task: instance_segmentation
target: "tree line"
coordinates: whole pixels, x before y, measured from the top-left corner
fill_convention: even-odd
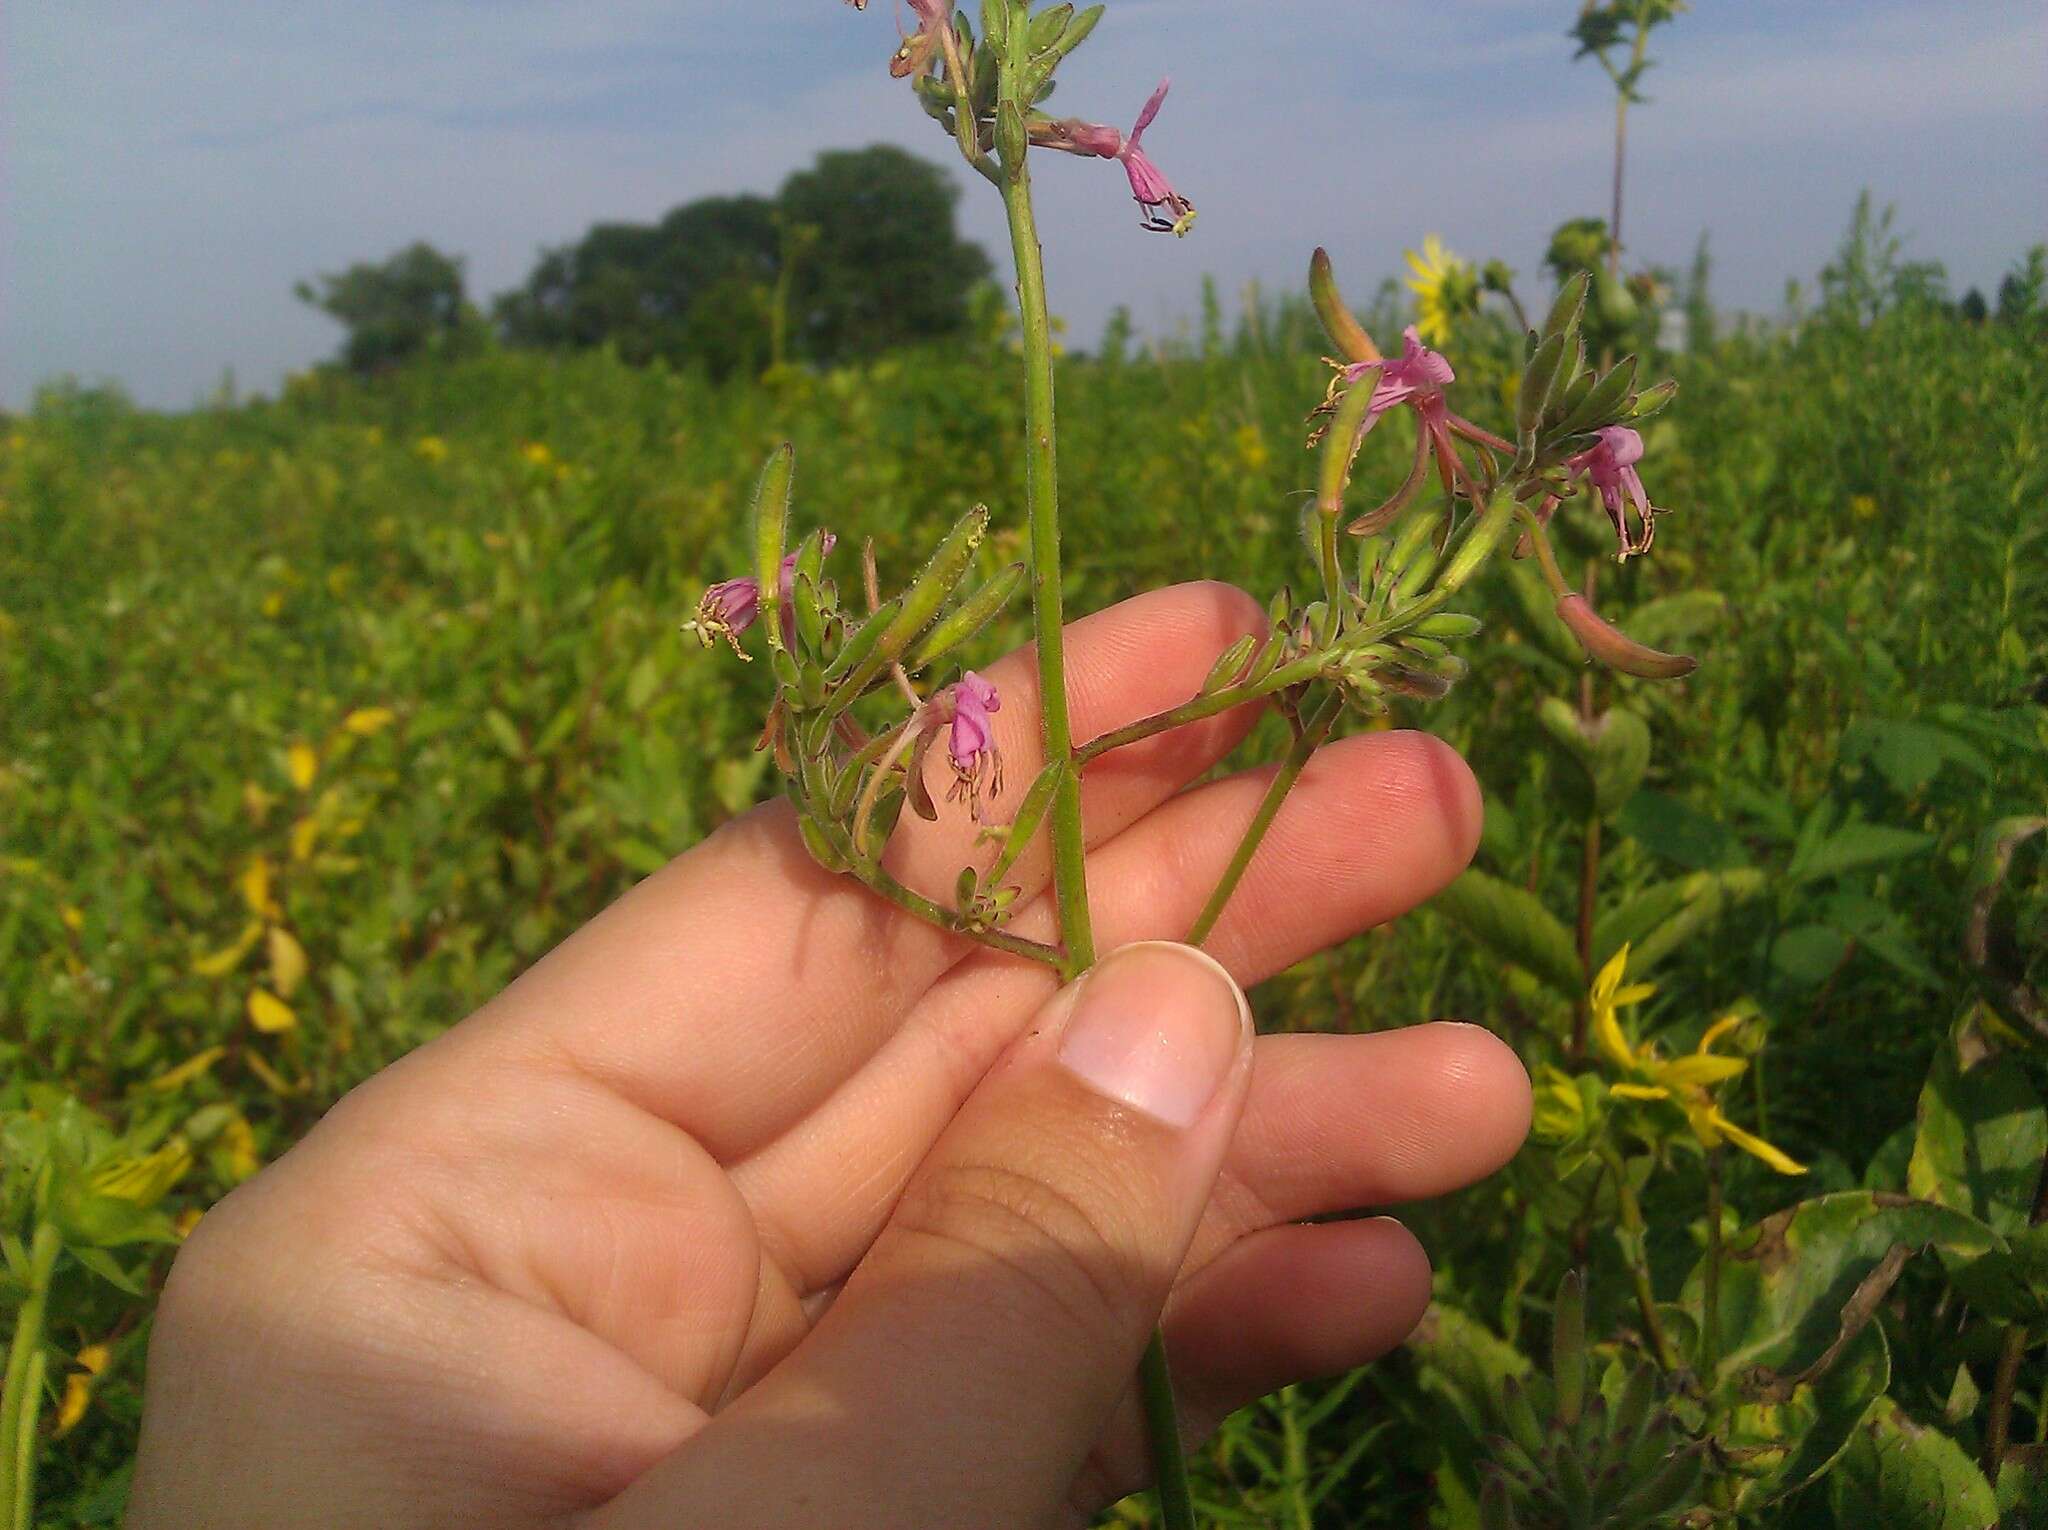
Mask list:
[[[985,251],[960,237],[954,222],[959,189],[937,166],[891,145],[823,152],[810,167],[792,174],[772,198],[753,195],[708,197],[679,206],[654,223],[597,223],[576,242],[543,250],[525,282],[480,308],[467,294],[463,259],[419,241],[389,256],[296,284],[296,295],[344,327],[337,363],[360,374],[384,371],[420,355],[457,353],[493,342],[544,349],[612,347],[629,362],[699,366],[719,376],[794,361],[834,363],[962,329],[969,321],[969,295],[993,270]]]

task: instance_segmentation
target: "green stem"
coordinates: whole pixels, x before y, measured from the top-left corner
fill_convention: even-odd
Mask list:
[[[1026,440],[1026,495],[1044,760],[1075,760],[1066,685],[1052,346],[1041,249],[1031,197],[1028,151],[1020,149],[1002,162],[1003,192],[1015,264],[1025,372]],[[1088,970],[1096,959],[1085,869],[1085,836],[1077,766],[1062,773],[1049,809],[1049,834],[1060,938],[1070,974]],[[1161,1332],[1155,1330],[1142,1363],[1139,1378],[1162,1515],[1168,1530],[1194,1530],[1195,1524],[1171,1381]],[[1025,112],[1018,75],[1023,48],[1013,43],[1001,69],[999,111]],[[1027,33],[1027,7],[1015,5],[1009,26],[1019,37]]]
[[[1254,857],[1258,847],[1312,754],[1327,738],[1342,708],[1342,692],[1333,689],[1296,739],[1264,795],[1227,868],[1186,936],[1186,944],[1199,946],[1206,940]]]
[[[1000,951],[1034,960],[1059,970],[1063,976],[1070,976],[1068,954],[1054,946],[1010,934],[998,928],[976,929],[967,924],[958,914],[904,886],[875,862],[850,858],[850,872],[871,890],[904,911],[950,933],[961,935]]]
[[[1613,1178],[1624,1231],[1627,1235],[1628,1260],[1633,1286],[1646,1336],[1659,1367],[1668,1375],[1678,1369],[1679,1361],[1657,1311],[1646,1252],[1646,1223],[1622,1158],[1610,1148],[1603,1156]]]
[[[1162,1331],[1155,1330],[1140,1363],[1140,1387],[1162,1518],[1167,1530],[1195,1530],[1196,1524],[1187,1465],[1181,1449],[1178,1419]]]
[[[1004,165],[1004,195],[1015,260],[1025,368],[1026,440],[1026,495],[1031,550],[1033,611],[1039,677],[1043,755],[1048,762],[1074,758],[1064,663],[1064,624],[1057,486],[1052,348],[1041,249],[1032,205],[1028,164]],[[1077,770],[1063,775],[1050,808],[1050,836],[1061,940],[1076,971],[1093,966],[1095,954],[1084,866],[1085,838]],[[1004,95],[1009,96],[1015,84],[1005,69]]]
[[[1298,1416],[1298,1395],[1296,1387],[1288,1386],[1280,1392],[1280,1416],[1282,1425],[1288,1501],[1295,1530],[1314,1530],[1312,1511],[1307,1491],[1309,1473],[1306,1438]]]
[[[1079,766],[1115,749],[1234,708],[1319,677],[1339,653],[1381,641],[1407,629],[1445,604],[1452,593],[1438,588],[1402,608],[1397,615],[1346,636],[1339,649],[1312,652],[1277,667],[1260,680],[1212,692],[1094,738],[1074,751],[1074,759]]]
[[[0,1391],[0,1523],[7,1530],[29,1530],[33,1512],[35,1449],[44,1371],[43,1328],[54,1268],[63,1245],[54,1225],[39,1222],[32,1238],[28,1261],[28,1289],[19,1311],[8,1355],[4,1384]]]
[[[1722,1150],[1716,1146],[1706,1151],[1707,1197],[1706,1215],[1708,1247],[1703,1286],[1703,1319],[1699,1369],[1707,1389],[1711,1392],[1717,1377],[1719,1363],[1720,1319],[1720,1290],[1723,1256],[1722,1217],[1723,1213]]]

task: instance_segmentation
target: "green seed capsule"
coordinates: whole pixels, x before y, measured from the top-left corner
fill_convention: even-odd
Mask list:
[[[787,519],[793,488],[794,453],[792,444],[785,442],[770,454],[759,479],[752,509],[752,522],[756,577],[761,597],[759,608],[771,651],[782,648],[786,640],[782,632],[779,605],[780,566],[785,553]]]
[[[1028,571],[1023,563],[1015,563],[1007,567],[973,593],[954,611],[939,622],[918,645],[906,663],[913,672],[923,670],[969,640],[998,615],[1022,588]]]

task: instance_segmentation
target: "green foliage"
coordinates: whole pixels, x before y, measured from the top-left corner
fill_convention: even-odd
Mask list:
[[[447,354],[476,345],[481,336],[480,322],[465,298],[461,258],[447,255],[418,241],[378,263],[358,263],[344,271],[298,284],[294,291],[301,300],[327,314],[347,330],[340,359],[347,368],[361,374],[376,373],[428,354]]]
[[[1793,335],[1734,334],[1678,361],[1684,407],[1647,424],[1643,475],[1667,517],[1652,554],[1617,568],[1603,518],[1567,502],[1553,521],[1575,579],[1595,559],[1600,609],[1644,641],[1685,644],[1703,667],[1675,687],[1601,676],[1590,709],[1546,727],[1545,698],[1578,699],[1584,661],[1540,594],[1484,576],[1459,597],[1481,621],[1473,676],[1435,709],[1391,703],[1466,749],[1489,799],[1480,882],[1273,981],[1258,1006],[1273,1027],[1353,1030],[1452,1013],[1496,1024],[1537,1068],[1568,1065],[1587,1134],[1576,1157],[1544,1146],[1442,1207],[1406,1208],[1440,1272],[1436,1306],[1413,1354],[1241,1413],[1197,1460],[1199,1495],[1253,1523],[1476,1527],[1505,1376],[1527,1386],[1564,1270],[1586,1267],[1589,1397],[1638,1374],[1649,1354],[1630,1261],[1648,1262],[1653,1310],[1688,1371],[1703,1372],[1706,1159],[1675,1106],[1612,1098],[1617,1072],[1568,1042],[1585,981],[1622,944],[1659,989],[1633,1015],[1634,1038],[1675,1059],[1748,999],[1724,1053],[1750,1062],[1719,1106],[1813,1170],[1793,1179],[1723,1151],[1725,1267],[1714,1389],[1657,1379],[1678,1428],[1753,1450],[1751,1475],[1713,1474],[1756,1526],[1883,1523],[1837,1515],[1955,1464],[1883,1464],[1904,1420],[1982,1458],[2007,1302],[2034,1290],[2028,1176],[2042,1078],[2011,998],[2043,977],[2048,836],[1980,835],[2048,812],[2048,596],[2038,510],[2048,486],[2048,355],[2019,324],[1966,325],[1909,303],[1857,324],[1822,315]],[[764,456],[784,439],[798,448],[788,546],[818,527],[872,532],[885,590],[903,589],[947,526],[988,493],[993,528],[1017,525],[1016,379],[981,349],[916,351],[728,384],[591,353],[428,358],[371,384],[316,374],[274,399],[165,418],[97,390],[52,388],[0,448],[0,1040],[3,1232],[24,1250],[60,1208],[34,1436],[45,1524],[111,1523],[133,1441],[149,1305],[181,1223],[296,1140],[345,1089],[462,1016],[621,891],[771,789],[772,762],[754,751],[768,666],[716,665],[678,628],[709,583],[752,566],[745,511]],[[1061,364],[1070,599],[1078,613],[1155,583],[1219,573],[1270,591],[1299,567],[1291,495],[1314,486],[1298,416],[1327,376],[1312,311],[1258,302],[1204,354],[1171,343]],[[35,1166],[148,1156],[180,1139],[190,1158],[126,1242],[94,1198],[35,1192]],[[1491,428],[1511,422],[1522,338],[1481,318],[1454,342],[1462,409]],[[1015,534],[992,530],[957,581],[957,613],[1017,561]],[[2038,1346],[2023,1351],[2009,1440],[2033,1441],[2048,1373]],[[1390,421],[1367,438],[1356,479],[1398,482],[1411,445]],[[2032,1446],[2011,1444],[1991,1485],[2006,1505],[2041,1502]],[[1575,932],[1586,818],[1601,819],[1590,965]],[[1593,1151],[1614,1124],[1643,1231],[1624,1235],[1616,1177]],[[54,1431],[82,1350],[111,1348],[64,1436]],[[1626,715],[1624,745],[1606,764],[1584,718]],[[16,1326],[26,1285],[0,1281],[0,1334]],[[976,642],[1023,636],[1014,602]],[[1964,1008],[1976,1016],[1968,1061],[1948,1037]]]
[[[933,165],[893,146],[875,145],[862,150],[824,152],[811,169],[790,176],[778,198],[785,217],[816,230],[821,258],[800,266],[791,298],[794,336],[799,354],[823,362],[844,362],[917,341],[959,332],[968,321],[967,295],[992,272],[985,253],[956,235],[953,216],[960,189]]]

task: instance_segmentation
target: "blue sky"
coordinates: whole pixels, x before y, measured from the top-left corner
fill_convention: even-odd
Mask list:
[[[52,373],[116,379],[147,404],[190,405],[231,366],[243,388],[263,388],[334,349],[336,329],[290,296],[293,281],[424,238],[467,257],[472,291],[486,296],[521,280],[540,246],[568,241],[597,219],[647,219],[700,194],[773,187],[822,148],[894,140],[943,161],[950,148],[882,68],[896,37],[887,0],[857,14],[839,0],[152,0],[17,0],[0,7],[0,406],[17,407]],[[1438,231],[1459,252],[1531,266],[1562,217],[1606,211],[1612,98],[1594,65],[1569,63],[1573,0],[1112,0],[1103,26],[1063,72],[1058,107],[1124,125],[1163,72],[1175,89],[1146,144],[1202,213],[1183,243],[1141,234],[1116,166],[1057,158],[1040,177],[1053,302],[1085,343],[1119,301],[1155,331],[1185,321],[1205,272],[1225,285],[1295,283],[1311,246],[1325,243],[1360,290],[1396,268],[1402,248]],[[1896,204],[1913,253],[1945,260],[1957,285],[1987,288],[2048,226],[2048,9],[2036,0],[1703,0],[1660,36],[1649,105],[1632,116],[1627,234],[1634,258],[1684,264],[1701,230],[1712,232],[1719,300],[1765,312],[1828,257],[1860,186]],[[963,204],[967,232],[1000,255],[1000,208],[977,182]]]

